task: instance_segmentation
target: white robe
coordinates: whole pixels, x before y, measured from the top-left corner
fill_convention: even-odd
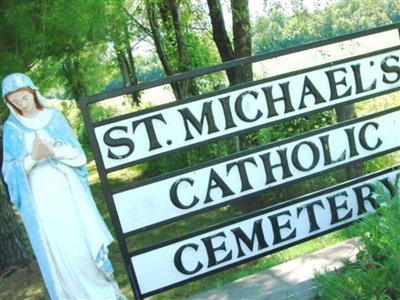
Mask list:
[[[71,299],[84,300],[117,299],[119,291],[115,281],[109,281],[97,267],[94,261],[99,250],[102,245],[107,246],[111,243],[113,239],[109,232],[102,229],[100,215],[94,212],[85,199],[87,194],[73,169],[65,163],[81,165],[85,163],[86,158],[71,147],[67,145],[56,151],[59,161],[46,159],[33,164],[31,159],[27,158],[25,164],[25,168],[28,173],[28,179],[34,201],[34,206],[38,217],[41,235],[44,241],[47,259],[49,261],[55,284],[58,297],[63,300]],[[32,142],[35,136],[34,132],[25,134],[25,139],[27,147],[27,153],[31,153]],[[37,131],[41,137],[51,142],[54,142],[44,129]],[[35,119],[24,118],[24,123],[35,122]]]

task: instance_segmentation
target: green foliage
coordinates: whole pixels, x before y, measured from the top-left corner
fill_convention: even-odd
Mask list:
[[[16,5],[15,1],[12,0],[0,1],[0,41],[1,39],[0,56],[2,59],[2,64],[0,64],[0,78],[9,73],[19,71],[25,71],[30,65],[34,64],[38,56],[42,54],[43,45],[45,41],[43,34],[32,34],[32,30],[36,30],[39,32],[40,25],[40,20],[33,11],[39,12],[41,10],[37,2],[27,1],[20,1],[19,5]]]
[[[395,152],[396,153],[393,153],[378,157],[374,159],[370,160],[365,163],[365,167],[366,173],[370,173],[378,171],[383,169],[389,166],[393,166],[399,164],[400,164],[400,158],[399,154]]]
[[[82,116],[75,101],[62,101],[61,104],[61,108],[62,112],[69,122],[74,132],[82,146],[85,150],[89,149],[86,130],[84,125]]]
[[[355,234],[360,237],[361,251],[359,252],[355,263],[346,262],[342,270],[332,273],[320,274],[316,276],[316,281],[319,286],[318,293],[321,299],[333,300],[340,299],[398,299],[400,296],[400,240],[398,236],[400,229],[400,176],[397,177],[393,184],[397,188],[393,196],[380,184],[375,185],[375,197],[380,207],[376,214],[365,217],[362,221],[350,229]]]
[[[88,95],[100,92],[115,71],[110,70],[111,65],[107,53],[107,24],[103,21],[106,17],[106,1],[89,0],[85,1],[69,1],[65,0],[49,1],[44,0],[36,1],[12,1],[6,0],[0,2],[0,38],[2,42],[0,49],[0,55],[7,63],[0,64],[0,78],[10,73],[17,72],[28,73],[44,93],[48,92],[53,95],[68,97],[75,96],[73,82],[77,79]],[[65,64],[69,60],[77,61],[76,70],[65,77]]]
[[[283,10],[282,6],[276,6],[275,8],[270,10],[266,16],[258,18],[255,23],[253,29],[253,40],[255,52],[261,52],[273,50],[275,48],[285,48],[286,41],[283,35],[283,30],[285,26],[286,21],[286,17]]]
[[[0,66],[0,75],[1,77],[10,72],[21,71],[26,71],[41,59],[51,56],[59,58],[66,53],[79,52],[87,43],[97,41],[101,38],[104,38],[104,29],[102,18],[104,14],[104,2],[95,0],[81,1],[69,1],[65,0],[51,1],[19,1],[17,5],[15,1],[9,0],[1,1],[0,17],[2,21],[0,24],[0,37],[2,41],[2,46],[0,50],[3,58],[7,57],[12,60]]]
[[[257,135],[258,143],[261,144],[266,144],[275,141],[290,137],[291,136],[306,132],[334,124],[335,122],[335,115],[333,111],[326,111],[319,113],[310,115],[306,117],[300,118],[260,130]]]
[[[208,15],[206,11],[206,7],[204,3],[193,1],[179,1],[175,3],[179,14],[179,24],[180,32],[183,38],[184,49],[185,55],[179,55],[177,33],[174,27],[174,23],[166,1],[156,0],[143,1],[150,5],[154,5],[162,46],[165,51],[167,59],[174,74],[187,71],[201,68],[216,64],[220,62],[220,58],[212,38],[212,33]],[[211,90],[222,82],[224,77],[222,74],[214,74],[204,77],[196,78],[196,87],[200,93]],[[142,20],[143,15],[147,15],[144,3],[137,5],[134,12],[132,13],[136,21],[141,20],[147,27],[143,26],[143,31],[148,31],[146,34],[149,36],[149,20],[146,19]],[[148,77],[143,74],[147,67],[144,63],[143,58],[138,58],[137,68],[139,78]],[[154,59],[151,59],[152,68],[150,70],[155,71]]]
[[[87,156],[89,161],[93,159],[92,151],[90,149],[89,145],[87,132],[86,128],[84,124],[82,115],[75,101],[61,101],[61,109],[64,115],[68,120],[85,152]],[[93,120],[101,120],[109,118],[116,114],[116,109],[99,105],[91,105],[90,108],[90,115]]]
[[[160,79],[160,78],[165,77],[165,74],[159,61],[157,56],[154,52],[153,54],[147,55],[146,56],[140,55],[136,57],[137,74],[138,78],[139,81],[143,82]]]
[[[384,25],[400,21],[400,2],[389,0],[362,0],[340,1],[328,6],[324,9],[311,13],[304,8],[304,1],[292,0],[294,11],[293,15],[288,16],[283,6],[278,2],[270,8],[266,16],[261,16],[256,22],[253,29],[253,36],[254,48],[256,53],[290,47],[312,41],[342,35],[348,33]]]
[[[142,165],[142,171],[143,177],[151,177],[161,175],[168,172],[179,169],[195,165],[214,159],[226,156],[234,151],[232,145],[232,141],[222,141],[218,142],[195,148],[197,149],[186,151],[181,151],[177,153],[166,156],[160,159],[150,161]]]

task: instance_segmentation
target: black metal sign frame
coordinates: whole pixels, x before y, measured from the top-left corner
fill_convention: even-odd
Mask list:
[[[95,135],[95,131],[96,127],[106,124],[108,121],[93,123],[89,111],[90,105],[113,97],[129,94],[133,92],[144,90],[186,79],[192,78],[233,68],[288,54],[332,44],[387,31],[398,30],[400,37],[400,24],[393,24],[385,26],[310,43],[287,49],[280,50],[227,62],[219,65],[203,69],[180,74],[154,81],[144,83],[110,92],[100,94],[80,99],[79,103],[88,135],[89,142],[94,155],[100,179],[103,192],[105,196],[118,242],[131,285],[136,298],[140,299],[175,287],[244,262],[246,262],[271,253],[271,252],[261,254],[227,266],[217,270],[213,270],[204,274],[185,280],[145,293],[141,291],[136,273],[131,260],[132,255],[137,255],[155,248],[141,249],[133,253],[129,252],[126,242],[127,234],[124,235],[113,198],[114,191],[111,187],[107,177],[108,172],[116,171],[133,164],[120,165],[114,168],[106,168],[103,161],[98,142]],[[204,230],[207,231],[242,220],[251,216],[266,212],[289,204],[288,202],[272,208],[267,208],[262,211],[252,213],[251,215],[243,216],[231,221]],[[367,180],[374,177],[394,170],[395,169],[384,171],[349,182],[340,185],[334,188],[340,188]],[[383,91],[379,93],[351,100],[348,103],[359,101],[389,93],[399,90],[399,86],[395,88]],[[286,248],[305,241],[339,228],[333,228],[333,229],[295,242],[276,249],[273,252]],[[224,137],[230,136],[278,123],[283,121],[279,121],[226,135]],[[167,105],[143,111],[137,114],[143,114],[176,105],[177,104],[167,104]],[[222,92],[229,92],[252,85],[254,83],[248,83],[243,85],[237,86],[225,90]],[[201,96],[190,99],[184,100],[186,104],[203,98],[206,96]],[[332,191],[334,187],[323,191],[318,191],[313,195],[316,196]],[[168,244],[187,238],[189,236],[184,236],[165,243]],[[294,199],[289,203],[295,203],[305,200],[306,196],[302,198]],[[288,76],[304,72],[303,70],[283,75]],[[285,120],[301,117],[303,114],[299,114]],[[217,139],[211,139],[195,145],[207,143]],[[217,91],[216,93],[208,94],[207,97],[220,94]],[[123,116],[112,120],[114,121],[119,120],[127,116]],[[146,157],[145,159],[134,161],[137,163],[151,157]],[[330,108],[340,106],[340,104],[330,106]],[[340,227],[348,226],[351,223],[341,225]],[[359,57],[368,57],[370,53]],[[324,108],[314,111],[321,111],[329,108]],[[349,165],[358,162],[353,160]],[[309,71],[315,69],[315,67],[306,70]],[[370,157],[384,154],[380,153]],[[162,245],[157,245],[154,247],[159,247]],[[351,60],[347,59],[341,62]],[[185,149],[191,146],[181,148]],[[151,156],[152,159],[157,156]],[[199,234],[202,232],[198,232],[194,234]],[[392,49],[400,49],[396,47]],[[283,78],[279,76],[275,78]],[[398,167],[394,168],[398,171]]]

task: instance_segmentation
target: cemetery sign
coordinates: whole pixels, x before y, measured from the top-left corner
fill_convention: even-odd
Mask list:
[[[319,112],[365,100],[400,90],[400,24],[382,27],[238,60],[216,66],[81,99],[80,104],[104,192],[128,275],[136,298],[141,299],[292,246],[346,226],[375,211],[378,207],[374,195],[375,183],[380,183],[389,193],[394,194],[393,180],[400,175],[400,167],[397,166],[342,183],[336,186],[252,212],[234,219],[144,248],[131,251],[127,245],[127,238],[197,214],[205,214],[218,207],[255,197],[337,169],[400,150],[400,107],[396,107],[278,141],[201,164],[137,182],[131,182],[116,188],[110,185],[108,174],[144,162],[180,151],[246,133]],[[397,32],[394,43],[371,52],[339,59],[299,70],[238,85],[210,93],[99,121],[92,121],[90,114],[90,106],[106,99],[256,62],[319,47],[366,37],[391,31]]]

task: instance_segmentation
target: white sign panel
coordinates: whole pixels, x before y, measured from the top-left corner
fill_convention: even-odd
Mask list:
[[[272,188],[304,178],[357,160],[361,160],[400,148],[400,107],[384,113],[376,114],[343,124],[339,124],[328,128],[276,143],[261,147],[200,166],[161,177],[118,193],[113,195],[116,210],[124,233],[133,231],[171,219],[228,202],[248,195],[266,191]]]
[[[177,102],[163,109],[146,111],[101,122],[94,129],[101,156],[106,170],[116,170],[120,166],[132,164],[161,154],[248,130],[257,128],[280,121],[328,108],[334,106],[367,98],[400,88],[400,51],[397,47],[358,57],[336,62],[267,79],[232,88],[227,92],[195,100]]]
[[[306,239],[320,235],[356,220],[375,210],[377,206],[373,193],[375,183],[379,180],[389,192],[394,192],[393,180],[399,171],[392,170],[357,180],[317,193],[306,198],[291,201],[276,208],[272,208],[255,213],[238,221],[227,223],[206,232],[199,233],[187,238],[172,242],[158,248],[148,250],[130,258],[137,276],[140,289],[143,294],[147,294],[183,281],[192,279],[210,272],[221,269],[260,257],[300,242]]]

